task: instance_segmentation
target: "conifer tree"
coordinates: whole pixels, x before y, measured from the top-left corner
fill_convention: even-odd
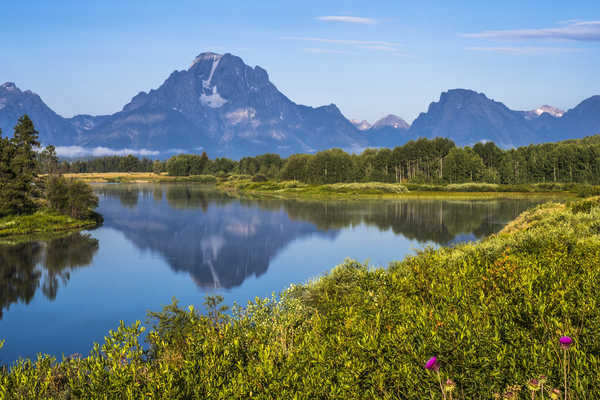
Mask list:
[[[2,139],[2,154],[0,158],[0,214],[25,214],[30,213],[36,208],[32,198],[33,186],[37,171],[37,156],[34,148],[39,147],[38,134],[34,127],[33,123],[28,116],[24,115],[19,120],[14,129],[14,136],[10,140]]]

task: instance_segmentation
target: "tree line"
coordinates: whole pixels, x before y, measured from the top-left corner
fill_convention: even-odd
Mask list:
[[[12,215],[27,215],[45,207],[71,216],[75,218],[85,218],[91,216],[91,210],[98,205],[98,199],[88,184],[78,181],[65,179],[60,173],[61,168],[54,146],[48,146],[42,149],[38,140],[38,133],[29,117],[25,115],[18,120],[12,137],[4,137],[0,130],[0,217]]]
[[[381,182],[445,184],[452,183],[481,182],[503,184],[521,184],[554,182],[600,184],[600,135],[582,139],[534,145],[513,149],[503,150],[492,142],[478,143],[473,146],[458,147],[451,139],[441,138],[412,140],[403,145],[394,148],[368,149],[359,154],[350,154],[339,149],[331,149],[312,154],[296,154],[283,159],[278,154],[266,154],[254,157],[245,157],[238,161],[225,158],[209,159],[205,152],[201,155],[185,154],[174,156],[165,161],[140,159],[130,155],[125,157],[103,157],[85,161],[63,162],[63,170],[70,172],[166,172],[171,176],[245,174],[261,179],[297,180],[305,183],[322,184],[328,183],[376,181]]]

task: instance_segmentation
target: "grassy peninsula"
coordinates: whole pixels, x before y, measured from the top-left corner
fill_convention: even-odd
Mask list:
[[[13,215],[8,217],[0,218],[0,244],[13,244],[22,241],[51,236],[56,233],[67,232],[94,227],[98,225],[98,219],[90,217],[82,219],[78,219],[47,209],[42,209],[30,215],[17,216]]]
[[[499,233],[479,242],[449,248],[429,249],[380,269],[349,260],[311,283],[293,285],[274,298],[257,300],[226,313],[217,296],[207,298],[205,313],[172,304],[159,313],[153,313],[147,348],[142,347],[140,336],[145,328],[139,323],[109,332],[103,345],[95,345],[88,356],[73,356],[58,362],[47,356],[18,362],[0,371],[0,398],[63,398],[244,399],[424,399],[441,398],[439,382],[456,399],[489,398],[506,395],[510,398],[550,398],[551,390],[568,391],[568,398],[589,398],[600,391],[600,348],[597,340],[600,332],[600,197],[565,204],[547,203],[524,213]],[[436,357],[439,374],[423,367],[432,356]],[[574,342],[565,348],[558,340],[568,335]]]

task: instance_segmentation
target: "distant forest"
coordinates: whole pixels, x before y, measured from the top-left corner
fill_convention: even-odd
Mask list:
[[[241,174],[251,175],[259,179],[297,180],[305,183],[320,184],[343,182],[364,182],[368,181],[410,183],[431,183],[435,184],[477,182],[508,184],[521,184],[554,182],[600,184],[600,134],[581,139],[527,146],[515,149],[503,150],[491,142],[477,144],[472,147],[457,147],[451,140],[443,138],[420,139],[392,149],[368,149],[359,154],[349,154],[339,149],[332,149],[312,154],[296,154],[284,159],[276,154],[266,154],[254,157],[245,157],[238,161],[222,158],[210,159],[205,153],[201,155],[176,155],[165,161],[141,159],[131,155],[105,157],[61,163],[62,172],[80,173],[125,172],[166,172],[172,176]]]

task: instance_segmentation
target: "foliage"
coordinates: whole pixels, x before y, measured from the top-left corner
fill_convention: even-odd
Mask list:
[[[39,146],[38,133],[35,129],[31,120],[25,115],[20,118],[14,129],[14,136],[9,139],[0,138],[0,216],[12,214],[27,214],[33,212],[36,206],[33,199],[34,185],[37,169],[37,157],[33,147]]]
[[[68,180],[61,176],[50,175],[47,181],[46,197],[50,208],[64,214],[70,215],[71,217],[79,219],[90,216],[93,209],[97,207],[99,199],[94,193],[90,185],[84,182],[77,180]]]
[[[506,229],[480,243],[466,244],[453,248],[429,249],[386,268],[374,268],[349,260],[322,277],[304,285],[289,287],[279,298],[259,299],[225,313],[217,298],[208,298],[205,315],[192,307],[185,311],[174,304],[151,316],[155,322],[147,337],[149,351],[143,352],[139,340],[143,330],[139,323],[110,332],[103,346],[96,345],[87,358],[73,357],[59,362],[42,355],[35,361],[25,360],[0,373],[0,394],[8,398],[88,398],[219,399],[242,398],[273,399],[317,398],[322,399],[424,399],[439,398],[438,380],[422,366],[433,354],[439,359],[441,379],[456,386],[457,398],[489,398],[511,386],[538,385],[531,378],[544,374],[546,388],[562,388],[562,352],[557,339],[563,335],[571,335],[569,394],[576,399],[600,392],[599,359],[600,310],[598,264],[600,260],[600,202],[597,198],[592,206],[545,204],[525,213]]]
[[[0,238],[11,237],[21,235],[30,235],[34,234],[54,232],[73,229],[91,227],[97,225],[97,220],[93,219],[78,220],[51,210],[42,209],[33,214],[21,216],[8,216],[0,219]]]

